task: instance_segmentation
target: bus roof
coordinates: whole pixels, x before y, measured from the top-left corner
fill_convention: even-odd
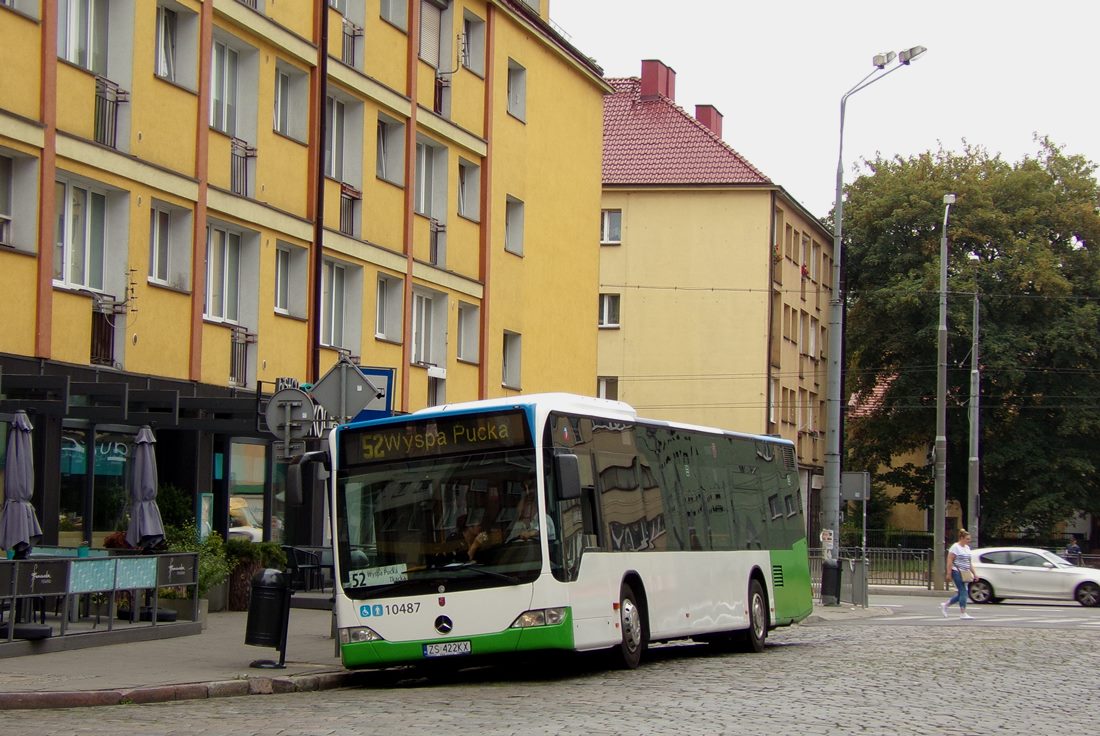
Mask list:
[[[405,418],[435,415],[453,412],[465,412],[496,408],[536,408],[542,412],[556,411],[579,414],[594,414],[611,419],[634,422],[638,420],[647,424],[745,437],[793,445],[792,441],[780,437],[732,430],[716,427],[638,416],[636,410],[625,402],[562,392],[529,394],[440,405],[421,409],[404,416]]]

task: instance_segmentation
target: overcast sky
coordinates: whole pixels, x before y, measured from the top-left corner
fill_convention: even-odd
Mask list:
[[[676,71],[676,102],[693,115],[696,104],[713,104],[724,114],[723,139],[818,217],[833,207],[838,149],[839,102],[842,95],[870,70],[874,53],[923,45],[927,54],[849,99],[845,123],[845,182],[853,180],[852,166],[862,157],[908,155],[940,147],[960,151],[964,139],[1014,162],[1038,150],[1033,134],[1047,135],[1069,152],[1100,162],[1100,102],[1095,87],[1097,60],[1095,38],[1100,25],[1100,3],[1093,0],[1049,0],[1039,3],[1016,0],[922,0],[905,3],[879,0],[789,0],[780,3],[733,0],[550,0],[551,18],[577,47],[597,61],[608,76],[639,76],[641,59],[658,58]]]

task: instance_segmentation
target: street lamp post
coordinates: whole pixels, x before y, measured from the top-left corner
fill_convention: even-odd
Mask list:
[[[935,590],[943,590],[947,580],[938,574],[945,569],[946,462],[947,451],[946,428],[947,346],[947,305],[948,261],[947,232],[950,207],[956,200],[955,194],[945,194],[943,198],[944,206],[944,215],[940,249],[939,318],[937,337],[937,386],[935,455],[935,489],[933,509],[934,519],[933,557],[934,585]]]
[[[822,510],[823,552],[827,559],[835,559],[835,549],[839,544],[841,456],[843,394],[844,292],[842,287],[843,265],[843,140],[846,103],[849,97],[913,61],[927,50],[922,46],[916,46],[897,53],[891,52],[876,54],[873,59],[874,69],[843,95],[840,102],[839,150],[836,177],[834,217],[834,236],[829,326],[829,353],[827,371],[827,420],[824,481],[822,493]],[[896,59],[898,63],[889,69],[885,67]],[[827,531],[831,540],[826,542],[823,533]]]

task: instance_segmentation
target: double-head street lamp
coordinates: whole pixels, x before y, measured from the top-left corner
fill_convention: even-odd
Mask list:
[[[843,390],[844,301],[843,279],[843,139],[846,102],[849,97],[912,62],[927,50],[922,45],[897,52],[884,52],[873,56],[874,69],[843,95],[840,102],[840,139],[836,181],[834,217],[834,239],[832,271],[832,295],[830,301],[827,397],[827,421],[824,481],[822,495],[822,532],[828,532],[828,537],[823,536],[824,555],[833,560],[835,550],[839,545],[841,453]],[[896,58],[897,64],[889,66]]]

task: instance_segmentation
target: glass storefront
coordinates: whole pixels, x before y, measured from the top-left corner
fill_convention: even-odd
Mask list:
[[[93,448],[91,514],[91,537],[93,546],[102,547],[107,536],[117,531],[125,531],[128,519],[130,484],[130,461],[132,454],[134,434],[120,431],[96,431],[91,443]],[[62,430],[60,466],[61,477],[59,519],[59,543],[63,546],[76,546],[86,539],[88,534],[86,495],[85,490],[88,486],[87,448],[90,430],[66,428]]]
[[[274,468],[268,472],[271,459],[269,443],[235,439],[230,442],[229,475],[228,483],[229,495],[229,537],[247,539],[258,542],[265,538],[265,511],[271,506],[270,525],[267,536],[270,541],[281,543],[284,538],[285,520],[285,470],[278,471]],[[269,478],[276,482],[268,483]]]

